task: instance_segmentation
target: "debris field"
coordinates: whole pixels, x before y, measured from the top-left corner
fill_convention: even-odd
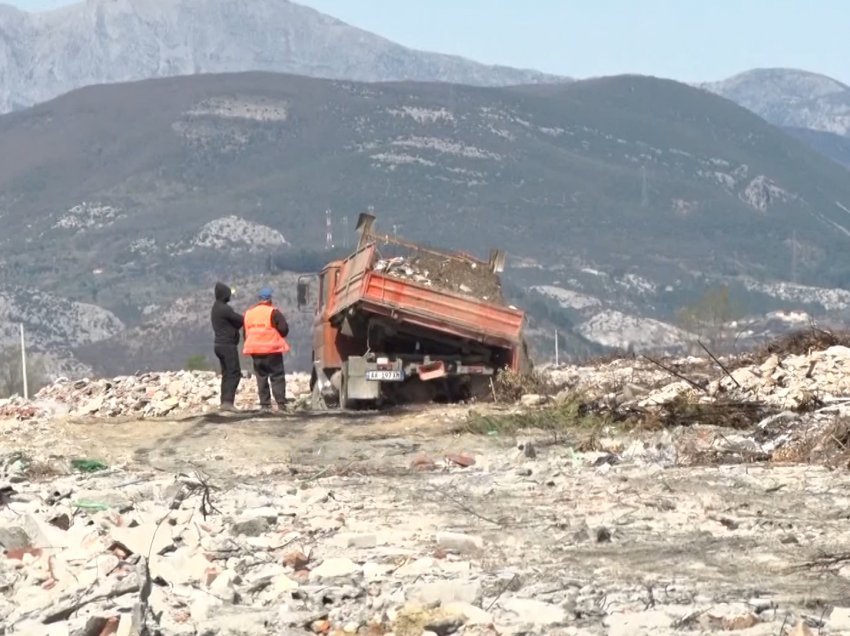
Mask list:
[[[0,634],[164,634],[575,635],[738,634],[746,636],[850,635],[850,533],[846,518],[850,433],[847,416],[850,350],[839,343],[803,351],[776,351],[743,358],[652,360],[640,357],[541,371],[537,392],[490,404],[426,405],[379,412],[215,413],[206,396],[216,380],[203,374],[157,374],[113,381],[65,382],[46,388],[34,402],[9,401],[0,424]],[[164,417],[145,411],[167,393],[179,401]],[[151,398],[144,407],[123,396],[139,393]],[[105,404],[92,413],[85,404],[99,396]],[[111,402],[131,405],[110,416]],[[305,390],[293,379],[293,397]]]
[[[82,379],[74,381],[61,379],[39,391],[32,402],[26,402],[19,397],[0,401],[0,416],[28,419],[38,416],[56,415],[110,417],[159,417],[215,410],[219,402],[220,376],[214,372],[196,371],[149,373],[105,379]],[[236,401],[238,408],[253,408],[258,404],[256,381],[251,377],[240,380]],[[287,396],[291,399],[303,398],[309,391],[309,374],[298,373],[287,375]]]

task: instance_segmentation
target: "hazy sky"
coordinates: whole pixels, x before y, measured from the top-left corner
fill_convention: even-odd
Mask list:
[[[850,84],[850,0],[841,0],[578,0],[301,0],[304,4],[408,46],[465,56],[484,62],[531,68],[578,77],[634,72],[691,81],[720,79],[753,67],[793,67],[823,73]],[[68,0],[11,0],[13,5],[34,10],[69,4]]]

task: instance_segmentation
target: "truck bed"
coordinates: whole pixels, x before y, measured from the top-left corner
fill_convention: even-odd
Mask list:
[[[374,270],[376,246],[370,243],[344,261],[333,298],[329,299],[332,315],[338,315],[352,308],[417,326],[488,344],[508,347],[520,344],[524,317],[524,312],[500,304],[394,277]]]

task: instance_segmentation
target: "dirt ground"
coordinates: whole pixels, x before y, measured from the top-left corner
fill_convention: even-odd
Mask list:
[[[55,421],[42,425],[22,423],[4,430],[1,447],[49,463],[73,457],[97,457],[114,469],[141,475],[202,471],[225,489],[250,482],[271,490],[296,485],[327,488],[348,511],[350,526],[380,532],[389,543],[411,536],[428,550],[426,536],[444,529],[482,537],[484,550],[470,559],[476,579],[483,584],[484,610],[522,622],[523,627],[500,632],[467,630],[461,633],[596,634],[738,633],[743,634],[850,634],[850,628],[832,608],[850,605],[850,475],[816,466],[763,464],[681,467],[658,461],[651,447],[645,456],[579,452],[566,441],[553,442],[551,437],[454,434],[450,430],[465,415],[465,407],[421,407],[385,413],[302,414],[263,416],[215,414],[172,421]],[[476,463],[466,468],[441,460],[448,453],[469,453]],[[547,624],[543,608],[562,608],[568,618]],[[413,468],[425,458],[435,461],[434,471]]]
[[[341,467],[359,466],[368,472],[406,468],[413,454],[422,449],[433,454],[451,450],[458,442],[446,433],[466,409],[447,407],[443,408],[408,408],[385,412],[309,413],[286,415],[250,413],[228,414],[213,413],[179,419],[111,420],[66,419],[51,422],[50,427],[55,436],[45,437],[40,429],[23,427],[16,439],[17,449],[60,456],[87,456],[96,448],[98,457],[111,465],[120,464],[172,472],[196,468],[223,479],[295,466],[325,468],[332,473]]]

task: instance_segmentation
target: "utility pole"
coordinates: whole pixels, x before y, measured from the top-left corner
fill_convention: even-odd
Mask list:
[[[792,283],[797,283],[797,249],[796,230],[794,230],[792,234],[792,250],[791,275]]]
[[[332,224],[331,210],[327,208],[325,212],[326,218],[326,250],[331,250],[333,247]]]
[[[555,367],[559,366],[559,338],[558,331],[556,328],[555,333]]]
[[[20,325],[21,353],[22,367],[23,393],[24,400],[29,400],[27,371],[25,337],[25,332],[24,325],[22,322]]]

